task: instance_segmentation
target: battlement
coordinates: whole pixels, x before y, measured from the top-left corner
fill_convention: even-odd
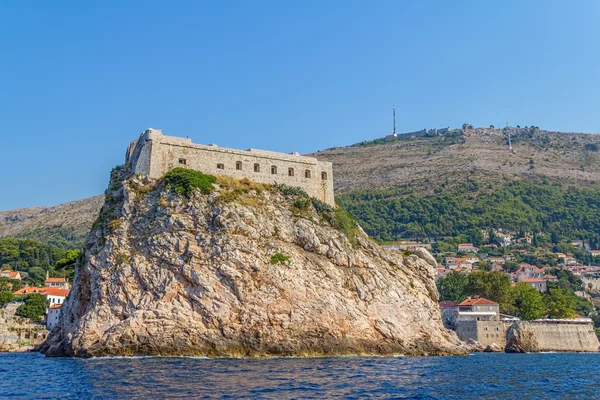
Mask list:
[[[139,139],[132,142],[127,149],[126,162],[134,174],[142,174],[158,180],[172,169],[179,167],[188,168],[215,175],[228,175],[238,179],[246,178],[252,181],[271,184],[281,183],[302,188],[311,196],[334,206],[333,178],[332,163],[320,161],[313,157],[302,156],[295,152],[290,154],[255,149],[241,150],[225,148],[214,145],[205,145],[193,143],[191,139],[163,135],[160,130],[149,129],[142,133]]]

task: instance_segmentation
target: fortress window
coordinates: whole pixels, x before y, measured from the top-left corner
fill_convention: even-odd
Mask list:
[[[182,165],[186,165],[186,159],[182,158],[179,159],[179,164]]]
[[[311,171],[307,169],[306,171],[305,169],[305,178],[311,178]]]
[[[272,167],[271,165],[271,174],[276,175],[277,173],[277,167],[273,165]]]
[[[224,164],[219,163],[218,165],[217,163],[217,169],[221,169],[222,171],[224,168]]]
[[[288,168],[288,176],[293,177],[294,175],[294,169],[292,168]]]
[[[322,172],[321,175],[321,179],[323,180],[327,180],[327,174],[326,172]]]
[[[254,165],[254,172],[260,172],[260,164],[256,163]]]
[[[242,170],[242,163],[241,161],[237,161],[236,164],[236,170]]]

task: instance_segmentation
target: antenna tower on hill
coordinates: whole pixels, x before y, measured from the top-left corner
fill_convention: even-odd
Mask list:
[[[395,105],[393,105],[393,136],[397,136],[396,127],[396,116]]]

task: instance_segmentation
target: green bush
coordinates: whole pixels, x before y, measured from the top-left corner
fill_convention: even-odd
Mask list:
[[[288,261],[290,261],[290,257],[278,252],[279,253],[275,253],[271,258],[271,264],[276,264]]]
[[[329,213],[330,217],[330,223],[337,229],[344,233],[353,244],[358,225],[354,219],[346,210],[340,207],[336,207],[333,213]]]
[[[328,204],[321,201],[313,197],[312,202],[313,206],[318,213],[323,213],[330,212],[334,211],[333,207],[332,207]]]
[[[36,320],[40,320],[45,315],[47,307],[49,305],[44,295],[39,294],[31,294],[27,296],[24,304],[23,304],[17,308],[16,315],[23,317],[30,318]]]
[[[166,173],[164,180],[166,184],[178,194],[190,197],[195,189],[199,189],[204,194],[209,194],[214,188],[213,184],[216,182],[216,177],[212,175],[204,174],[198,171],[182,168],[176,168]]]
[[[294,208],[300,211],[307,211],[311,203],[309,199],[300,198],[296,200],[295,200],[293,204],[292,203],[293,208]]]
[[[0,307],[2,307],[6,304],[11,302],[14,300],[14,296],[12,292],[8,291],[4,291],[0,292]]]
[[[283,194],[287,196],[296,196],[309,197],[307,193],[302,188],[298,187],[286,186],[288,185],[283,184],[279,184],[275,183],[273,187],[279,191]]]

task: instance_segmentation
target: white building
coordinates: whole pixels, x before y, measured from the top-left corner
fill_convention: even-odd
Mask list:
[[[45,281],[45,286],[51,288],[69,289],[69,285],[68,281],[64,278],[47,278]]]
[[[58,322],[60,316],[61,304],[55,304],[50,306],[47,313],[46,320],[46,325],[48,330],[51,330],[55,327]]]

